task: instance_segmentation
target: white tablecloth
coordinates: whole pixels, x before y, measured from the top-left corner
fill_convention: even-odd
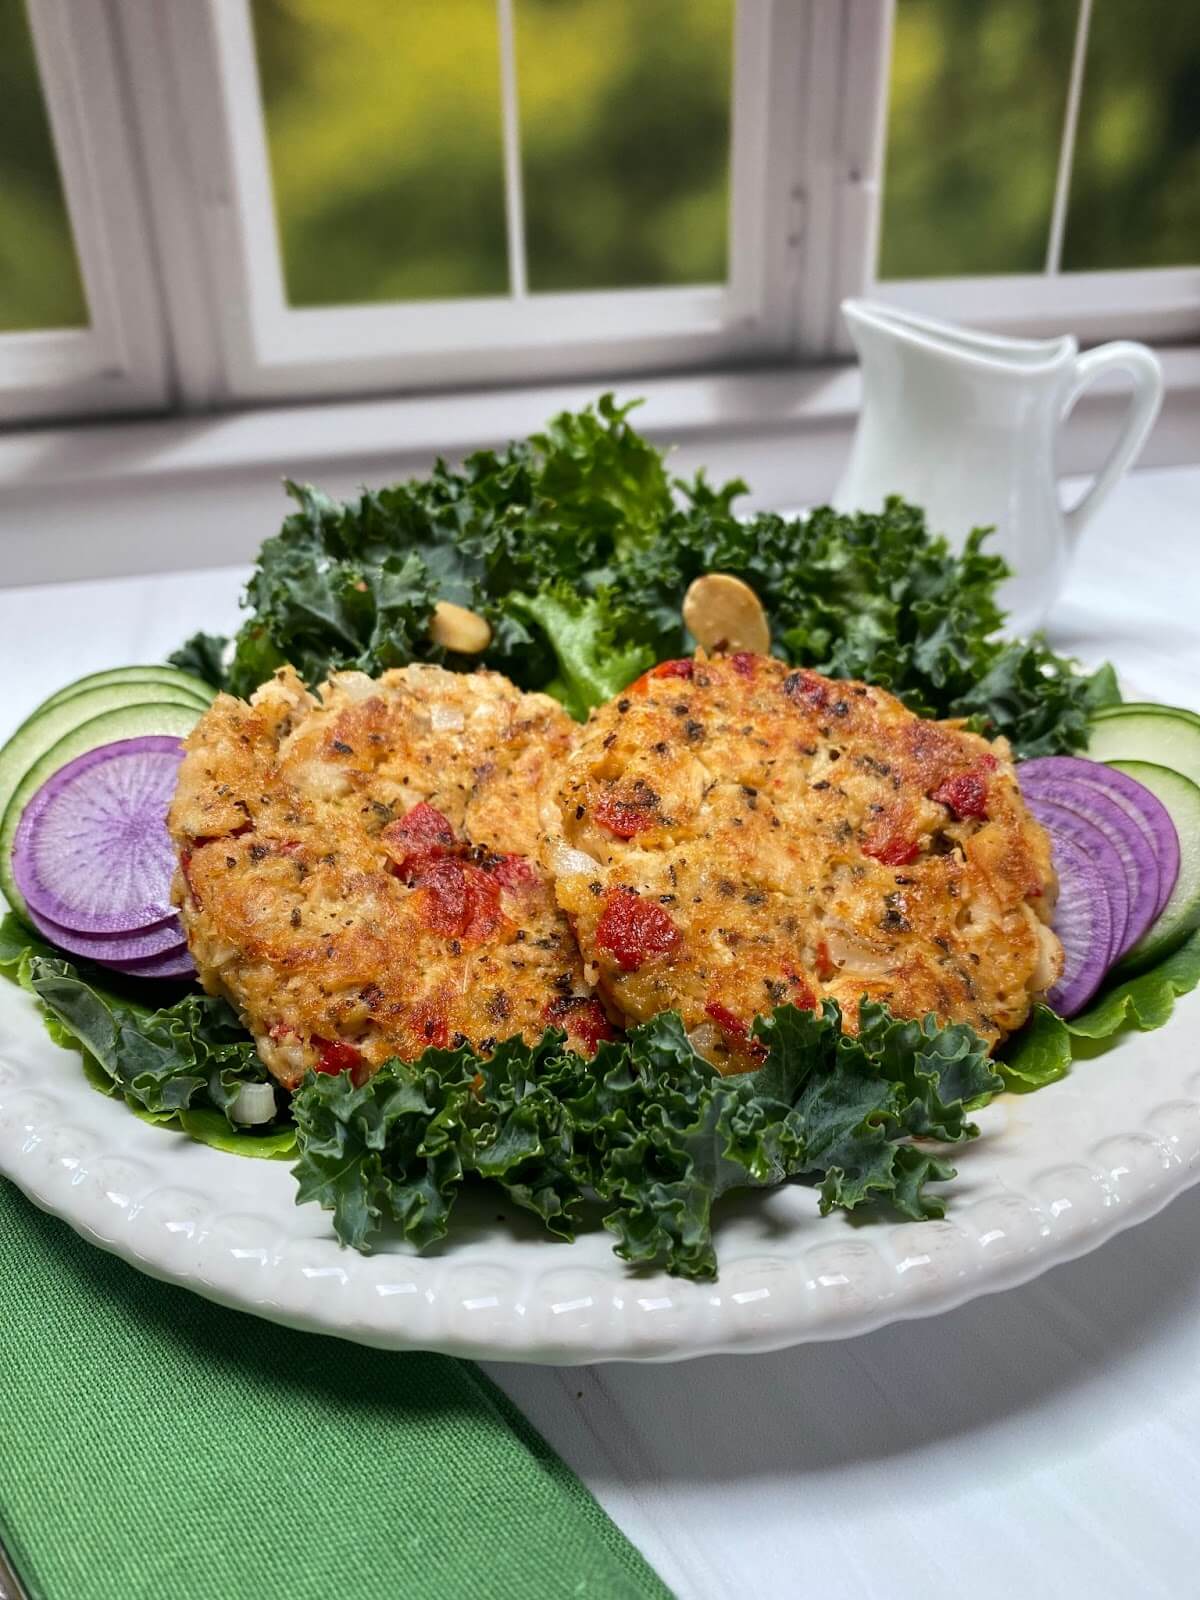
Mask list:
[[[1184,1596],[1200,1593],[1200,1187],[1154,1220],[1036,1282],[930,1321],[899,1325],[855,1341],[751,1358],[716,1358],[669,1367],[530,1368],[492,1365],[491,1372],[681,1596],[820,1595],[845,1600],[924,1600],[936,1594],[983,1600]],[[1147,693],[1200,707],[1200,468],[1140,473],[1124,483],[1086,535],[1067,595],[1048,625],[1054,642],[1087,658],[1114,658],[1128,681]],[[86,671],[127,661],[159,659],[195,627],[219,630],[235,624],[242,571],[224,570],[0,592],[1,737],[52,688]]]

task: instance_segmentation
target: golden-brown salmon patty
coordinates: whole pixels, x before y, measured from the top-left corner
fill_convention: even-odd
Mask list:
[[[204,987],[230,999],[254,1035],[262,1060],[290,1088],[311,1068],[365,1075],[392,1055],[414,1060],[426,1047],[469,1044],[484,1053],[510,1034],[536,1040],[550,1023],[566,1027],[576,1047],[589,1050],[612,1030],[584,983],[578,948],[536,856],[539,801],[544,784],[571,748],[576,726],[549,697],[522,693],[499,674],[414,666],[371,679],[360,673],[336,673],[316,698],[285,668],[247,703],[220,695],[189,737],[169,823],[180,857],[174,895]]]
[[[701,1051],[725,1071],[751,1067],[759,1051],[748,1030],[754,1017],[787,1000],[807,1008],[831,996],[854,1029],[860,997],[886,1002],[898,1014],[969,1022],[992,1044],[1025,1021],[1033,998],[1054,983],[1062,952],[1048,925],[1056,888],[1047,836],[1025,810],[1007,748],[954,726],[920,719],[883,690],[791,669],[777,660],[742,653],[662,663],[593,715],[563,770],[555,817],[564,843],[549,846],[560,904],[570,915],[589,969],[609,1001],[631,1022],[677,1008]]]

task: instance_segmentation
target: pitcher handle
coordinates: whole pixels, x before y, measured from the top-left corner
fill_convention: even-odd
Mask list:
[[[1139,454],[1157,417],[1163,394],[1163,379],[1161,365],[1156,355],[1142,343],[1118,340],[1087,352],[1076,359],[1073,385],[1061,413],[1064,419],[1088,386],[1098,377],[1112,369],[1128,372],[1134,381],[1129,407],[1123,428],[1108,457],[1089,488],[1075,506],[1064,513],[1064,522],[1070,539],[1074,542],[1118,481]]]

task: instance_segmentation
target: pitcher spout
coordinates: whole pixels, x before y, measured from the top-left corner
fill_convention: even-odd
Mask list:
[[[1055,375],[1075,358],[1078,349],[1076,339],[1069,334],[1049,339],[1021,339],[991,334],[922,316],[886,304],[860,299],[848,299],[842,303],[842,310],[857,351],[863,360],[886,345],[939,355],[947,361],[971,366],[980,372],[1016,372],[1030,378]]]

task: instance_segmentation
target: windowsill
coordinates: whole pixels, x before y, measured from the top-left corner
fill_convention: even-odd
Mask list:
[[[610,388],[622,399],[641,397],[636,426],[661,441],[763,429],[782,432],[846,422],[856,416],[862,392],[857,366],[842,365],[816,368],[768,369],[636,379],[477,390],[444,394],[323,402],[124,423],[99,422],[36,430],[0,439],[0,481],[30,486],[82,481],[111,484],[209,472],[255,470],[289,472],[300,461],[351,462],[440,455],[455,457],[537,431],[558,411],[579,409]]]
[[[277,484],[282,475],[310,479],[338,494],[426,470],[436,454],[453,458],[536,431],[557,411],[581,407],[611,386],[622,397],[644,397],[636,424],[659,444],[673,446],[672,465],[682,474],[705,466],[714,480],[742,477],[753,487],[746,508],[817,502],[830,494],[851,439],[862,393],[858,367],[847,365],[682,375],[611,383],[594,382],[255,409],[216,415],[121,423],[100,422],[11,434],[0,442],[0,584],[236,563],[248,560],[286,509]],[[1168,384],[1163,413],[1142,458],[1142,465],[1176,465],[1200,460],[1200,347],[1175,347],[1160,351]],[[1119,383],[1090,390],[1071,417],[1059,452],[1062,472],[1089,472],[1102,460],[1125,403]]]

